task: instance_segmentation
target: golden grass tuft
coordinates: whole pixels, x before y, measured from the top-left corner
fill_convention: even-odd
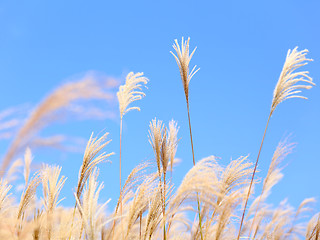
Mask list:
[[[320,239],[320,214],[313,211],[314,198],[305,198],[295,210],[286,199],[276,206],[268,204],[272,188],[284,177],[282,163],[295,146],[286,139],[278,144],[270,163],[268,172],[261,171],[265,177],[259,181],[254,178],[257,171],[257,166],[270,118],[278,104],[290,98],[306,98],[299,93],[303,89],[310,89],[314,84],[306,71],[296,71],[312,59],[306,59],[307,50],[300,51],[296,48],[288,51],[286,60],[275,89],[268,120],[261,143],[257,159],[253,164],[247,155],[231,160],[223,167],[218,157],[211,156],[195,161],[189,109],[189,82],[197,71],[195,66],[190,72],[189,64],[195,50],[189,53],[189,40],[182,39],[181,47],[175,39],[174,47],[176,55],[172,53],[178,64],[186,96],[193,165],[186,173],[180,185],[175,185],[166,177],[169,170],[172,174],[175,167],[179,128],[176,122],[171,120],[167,128],[161,120],[153,119],[149,125],[148,137],[154,153],[154,158],[136,165],[128,176],[123,186],[121,184],[121,146],[122,118],[128,111],[141,108],[129,105],[145,96],[141,88],[149,81],[140,73],[129,73],[125,84],[119,88],[118,96],[121,121],[120,126],[120,190],[115,209],[105,209],[110,200],[103,203],[99,201],[103,194],[103,183],[99,183],[99,165],[115,153],[107,153],[102,151],[110,142],[108,133],[97,136],[91,135],[86,146],[74,192],[75,208],[64,207],[60,203],[63,198],[60,194],[67,180],[66,176],[61,176],[61,166],[43,164],[41,168],[34,172],[32,161],[33,157],[29,145],[33,136],[45,125],[50,123],[52,115],[76,99],[105,98],[111,97],[92,80],[87,80],[65,85],[46,98],[31,114],[14,139],[2,161],[2,169],[0,181],[0,239],[73,239],[108,240],[195,239],[212,240],[257,239],[302,239],[315,240]],[[23,191],[17,203],[12,187],[19,184],[18,174],[23,176]],[[60,141],[50,136],[42,145],[51,145]],[[263,190],[254,196],[253,191],[259,183]],[[16,159],[24,150],[24,160]],[[0,113],[0,120],[11,112]],[[14,125],[0,123],[2,127]],[[42,193],[36,190],[42,185]],[[12,161],[11,169],[6,169]],[[245,215],[247,205],[249,212]]]

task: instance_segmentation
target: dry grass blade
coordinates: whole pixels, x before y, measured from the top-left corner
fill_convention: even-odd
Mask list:
[[[238,191],[235,191],[231,194],[225,197],[224,202],[222,206],[220,206],[218,211],[219,213],[218,217],[217,222],[215,225],[214,238],[211,238],[217,240],[222,239],[220,240],[227,239],[232,239],[235,237],[230,238],[230,227],[228,226],[230,223],[230,219],[233,215],[233,213],[236,208],[241,202],[243,195],[242,191],[236,190]]]
[[[306,198],[308,199],[304,199],[299,206],[297,211],[296,212],[292,221],[292,225],[285,235],[289,238],[296,234],[304,234],[302,233],[300,225],[302,224],[297,224],[297,221],[301,218],[301,214],[311,210],[310,206],[309,205],[314,203],[317,201],[313,198]]]
[[[41,172],[41,178],[43,189],[43,204],[47,212],[53,212],[53,211],[59,203],[58,198],[61,190],[64,185],[66,179],[63,175],[59,180],[60,173],[61,171],[61,167],[57,166],[50,166],[46,164],[47,165],[43,165]]]
[[[121,118],[128,112],[134,109],[140,111],[140,107],[129,107],[128,109],[129,104],[137,100],[139,100],[146,95],[142,92],[142,84],[147,84],[148,80],[147,78],[143,76],[143,73],[139,73],[133,74],[135,73],[131,72],[127,75],[126,79],[126,83],[124,85],[120,86],[117,95],[119,103],[120,114]]]
[[[301,89],[310,89],[315,84],[312,82],[312,78],[308,76],[308,71],[295,72],[298,68],[303,66],[313,59],[306,58],[306,54],[309,53],[307,49],[300,51],[297,50],[298,47],[296,47],[291,51],[289,48],[287,55],[283,68],[276,86],[274,90],[273,99],[271,108],[271,112],[274,111],[278,104],[290,98],[299,98],[308,99],[305,97],[298,94],[301,93]],[[310,85],[299,85],[300,82],[305,83]]]
[[[19,131],[15,137],[2,161],[0,176],[3,176],[8,166],[14,157],[23,149],[29,144],[31,139],[39,130],[55,120],[57,120],[57,111],[65,108],[75,101],[81,99],[105,99],[109,100],[113,98],[112,94],[104,92],[99,84],[91,77],[85,77],[85,78],[77,82],[68,83],[63,85],[57,89],[43,100],[32,112]]]
[[[191,79],[194,75],[199,69],[200,68],[196,69],[196,66],[194,66],[190,73],[189,66],[189,64],[192,57],[196,49],[196,48],[193,50],[191,54],[189,54],[189,44],[190,38],[186,41],[185,42],[183,36],[182,38],[181,45],[180,47],[176,38],[175,40],[175,44],[173,44],[173,48],[174,48],[176,52],[176,56],[173,52],[170,51],[171,53],[174,57],[178,65],[184,89],[187,102],[188,102],[189,96],[189,84]]]
[[[174,215],[181,210],[179,210],[184,202],[192,202],[198,198],[197,196],[198,192],[201,200],[207,204],[211,205],[215,207],[217,198],[219,195],[219,185],[220,183],[219,176],[222,169],[217,163],[215,157],[211,156],[201,160],[192,168],[188,172],[185,176],[182,182],[176,192],[175,196],[171,200],[169,204],[169,211],[172,215],[171,214],[171,218],[174,218]],[[172,221],[170,218],[168,221]]]
[[[180,44],[175,39],[173,55],[178,64],[184,88],[187,106],[193,165],[185,175],[181,184],[174,188],[167,175],[175,161],[178,144],[178,126],[172,119],[167,128],[162,121],[154,119],[150,122],[148,136],[154,152],[155,160],[142,163],[133,168],[122,188],[121,179],[121,144],[123,116],[129,111],[141,109],[135,106],[135,101],[144,97],[143,89],[148,80],[142,73],[128,73],[125,85],[119,87],[118,95],[120,115],[120,195],[113,211],[106,211],[105,207],[109,201],[99,205],[99,197],[102,193],[103,183],[98,183],[99,170],[97,165],[115,153],[105,153],[103,149],[109,143],[108,132],[95,137],[91,135],[86,147],[74,192],[75,202],[74,208],[59,206],[60,195],[66,179],[61,173],[61,167],[56,166],[42,165],[41,171],[30,176],[32,156],[31,151],[26,146],[42,145],[60,147],[64,135],[52,135],[47,138],[37,138],[39,130],[49,123],[61,116],[61,111],[67,106],[77,113],[87,110],[81,105],[69,105],[79,98],[107,98],[112,96],[105,93],[102,88],[91,80],[84,80],[74,84],[67,84],[53,93],[33,111],[17,135],[4,158],[4,167],[25,149],[24,161],[18,160],[12,164],[12,170],[0,173],[6,174],[6,178],[0,178],[0,239],[45,239],[134,240],[169,239],[214,240],[257,239],[278,240],[300,239],[302,235],[309,240],[320,240],[320,214],[316,214],[306,227],[304,218],[310,216],[310,206],[315,200],[311,198],[303,200],[297,210],[290,206],[285,200],[274,207],[266,201],[273,187],[283,176],[281,162],[292,150],[295,145],[284,141],[280,142],[274,154],[264,181],[261,181],[262,194],[254,199],[251,192],[260,181],[255,179],[258,162],[270,119],[278,104],[290,98],[306,98],[299,93],[315,85],[307,72],[297,70],[312,60],[306,58],[307,51],[289,50],[286,60],[274,93],[272,104],[255,165],[249,162],[247,155],[228,162],[226,166],[220,165],[220,158],[212,156],[196,162],[193,145],[189,107],[189,86],[191,78],[199,70],[194,67],[190,72],[189,65],[195,50],[189,53],[189,39]],[[26,184],[19,203],[15,203],[10,183],[16,174],[20,174],[21,182]],[[0,140],[1,131],[15,127],[18,121],[1,121],[11,114],[12,110],[0,113]],[[36,189],[41,182],[43,186],[43,195]],[[246,215],[246,209],[249,198],[252,203]],[[24,164],[24,170],[16,171]],[[42,197],[40,203],[37,193]],[[17,181],[18,189],[22,185]],[[151,164],[152,170],[148,168]]]
[[[78,183],[76,194],[77,198],[80,199],[83,188],[88,178],[96,165],[104,161],[110,156],[114,154],[113,152],[108,154],[104,152],[99,155],[96,158],[96,155],[112,140],[106,141],[106,139],[109,133],[106,133],[99,138],[95,137],[93,137],[93,133],[92,133],[86,147],[83,159],[83,162],[79,172]]]
[[[96,167],[91,173],[88,181],[84,190],[83,195],[82,202],[75,193],[75,196],[80,214],[87,238],[87,239],[94,240],[98,239],[98,235],[101,231],[102,227],[106,222],[102,222],[103,211],[106,206],[110,200],[105,203],[101,205],[98,204],[98,200],[100,192],[103,188],[103,184],[98,185],[97,179],[99,172]]]
[[[157,122],[156,118],[152,120],[149,125],[150,130],[149,131],[149,141],[153,148],[159,173],[161,172],[161,164],[162,160],[161,155],[162,154],[161,150],[163,142],[165,130],[163,124],[161,120],[158,120]]]
[[[63,175],[59,180],[59,176],[61,171],[61,167],[55,166],[50,166],[46,164],[42,166],[41,173],[41,178],[43,189],[43,197],[42,202],[45,210],[47,226],[46,232],[47,234],[47,238],[50,239],[54,236],[53,230],[54,228],[54,210],[55,212],[57,206],[62,199],[59,202],[58,200],[60,192],[66,180],[66,179]]]
[[[26,111],[26,106],[21,105],[23,106],[17,106],[8,108],[1,111],[0,112],[0,140],[10,139],[12,138],[19,127],[23,122],[23,116],[19,116],[22,114]]]
[[[132,170],[128,176],[120,193],[120,194],[115,210],[113,214],[114,218],[111,230],[108,235],[107,239],[112,238],[110,239],[114,239],[115,230],[117,226],[117,221],[115,220],[119,217],[118,214],[119,208],[121,205],[121,203],[126,204],[129,199],[131,198],[130,193],[135,192],[138,185],[142,180],[144,178],[143,173],[144,175],[144,170],[148,167],[149,163],[141,163]],[[123,217],[121,211],[120,213],[120,219]],[[122,223],[120,223],[121,228],[122,227]]]
[[[254,217],[252,221],[249,233],[249,237],[250,236],[256,219],[256,216],[258,216],[257,212],[260,208],[260,202],[265,200],[271,191],[272,187],[279,182],[283,175],[280,168],[278,168],[279,165],[287,155],[291,153],[296,144],[292,143],[288,143],[287,137],[285,140],[280,142],[277,147],[273,155],[272,160],[269,167],[268,172],[263,182],[262,192],[261,193],[257,200],[258,201],[252,205],[255,205],[255,209]]]
[[[255,175],[260,155],[270,120],[272,115],[278,104],[287,99],[292,98],[300,98],[307,99],[304,97],[298,94],[302,91],[299,89],[310,89],[314,84],[309,76],[307,71],[295,72],[299,67],[306,65],[308,61],[312,61],[312,59],[308,59],[304,56],[307,54],[308,50],[297,51],[297,47],[295,49],[288,51],[285,63],[276,86],[274,90],[274,94],[270,111],[266,126],[264,132],[260,146],[250,184],[249,189],[245,203],[238,234],[237,240],[239,240],[242,226],[244,218],[249,197],[251,192],[251,188]],[[298,85],[299,82],[305,82],[311,85]]]
[[[121,117],[120,124],[120,140],[119,163],[119,174],[120,204],[120,211],[122,216],[122,197],[121,199],[122,185],[121,167],[122,161],[121,160],[122,148],[122,120],[124,115],[128,112],[135,109],[139,111],[140,111],[140,108],[135,106],[133,107],[129,107],[130,104],[135,101],[142,99],[145,95],[142,91],[142,84],[147,84],[148,80],[147,78],[143,76],[143,73],[139,73],[133,74],[135,73],[131,72],[127,75],[125,84],[120,86],[117,95],[119,103],[120,117]]]
[[[143,213],[148,209],[149,200],[151,196],[152,192],[152,186],[154,186],[155,177],[154,174],[153,175],[149,175],[145,176],[145,180],[142,183],[137,189],[135,193],[135,195],[133,199],[130,203],[128,207],[128,213],[126,217],[127,222],[125,239],[131,239],[136,235],[137,235],[135,231],[134,230],[134,226],[139,218],[142,222],[141,216],[142,218]],[[140,223],[140,227],[138,228],[142,228],[142,223]]]
[[[30,167],[32,160],[32,154],[30,148],[27,148],[25,152],[24,159],[24,172],[25,184],[27,184],[29,179],[30,171]]]
[[[320,213],[317,213],[312,217],[308,223],[306,233],[306,239],[309,240],[315,240],[320,238],[320,234],[319,236],[320,230]]]
[[[222,174],[220,184],[219,183],[220,189],[220,194],[221,194],[218,198],[218,205],[223,199],[223,198],[237,187],[246,185],[248,182],[247,177],[251,175],[252,173],[252,168],[251,170],[252,163],[248,162],[248,156],[244,156],[246,157],[239,157],[238,159],[231,161],[231,162],[224,170]]]
[[[154,119],[150,124],[149,137],[149,141],[153,148],[155,154],[158,171],[160,188],[161,188],[161,195],[163,218],[163,239],[166,240],[166,232],[165,228],[166,224],[165,220],[166,216],[165,212],[166,206],[166,174],[169,161],[172,156],[172,162],[175,155],[171,155],[175,152],[177,145],[177,137],[176,135],[177,131],[174,121],[171,125],[171,133],[167,134],[167,128],[163,126],[162,121]]]
[[[117,205],[115,210],[115,214],[117,214],[119,206],[120,206],[120,198],[125,198],[126,195],[131,191],[133,191],[134,192],[139,183],[143,180],[145,176],[143,176],[145,168],[147,168],[149,164],[147,163],[142,163],[138,165],[130,172],[130,173],[127,178],[122,189],[121,194],[120,192],[121,195],[118,200]]]
[[[86,182],[93,170],[97,165],[98,164],[104,161],[110,156],[114,154],[113,152],[108,154],[104,152],[97,156],[96,155],[112,140],[106,141],[106,139],[109,133],[106,133],[99,138],[95,137],[93,137],[93,133],[92,133],[86,147],[84,155],[83,160],[79,173],[78,179],[78,183],[75,196],[76,196],[76,201],[77,199],[81,199],[81,195]],[[69,240],[71,239],[71,236],[77,203],[76,202],[73,213],[71,229],[70,230]]]
[[[194,49],[190,55],[189,54],[189,45],[190,37],[186,42],[182,37],[182,42],[180,47],[177,40],[175,40],[175,44],[173,46],[177,54],[176,56],[173,52],[171,52],[175,59],[178,65],[184,89],[186,99],[188,116],[189,127],[191,146],[192,150],[193,164],[195,167],[195,157],[193,143],[191,124],[190,114],[189,107],[189,84],[191,80],[191,79],[194,75],[199,69],[196,69],[196,65],[189,73],[189,64],[192,57],[196,49],[197,48]],[[203,240],[201,217],[201,204],[199,200],[199,198],[197,198],[198,209],[199,223],[200,228],[201,240]]]
[[[21,197],[20,203],[18,209],[17,215],[17,219],[21,219],[24,215],[25,211],[29,204],[35,196],[36,190],[41,181],[41,177],[39,172],[38,172],[34,174],[32,178],[28,183],[28,186],[27,184],[25,190],[23,193]]]
[[[152,239],[152,236],[156,230],[158,226],[161,221],[162,205],[162,198],[161,196],[162,188],[159,183],[159,185],[153,189],[153,191],[152,195],[149,200],[149,209],[148,213],[146,217],[146,224],[144,232],[144,236],[143,239],[145,240],[149,239],[150,240]]]
[[[6,173],[5,178],[8,182],[12,182],[19,178],[20,174],[21,174],[20,171],[24,164],[23,163],[22,159],[18,158],[20,159],[15,160],[11,165]]]
[[[291,153],[294,148],[296,144],[294,143],[288,143],[287,139],[284,139],[286,140],[280,142],[277,147],[273,155],[272,160],[270,164],[266,178],[264,179],[263,186],[262,195],[265,189],[267,191],[275,184],[271,183],[274,182],[270,179],[276,179],[272,176],[275,174],[276,176],[278,171],[279,173],[281,169],[278,168],[279,165],[287,155]]]
[[[170,170],[172,173],[174,159],[177,151],[178,144],[178,140],[177,136],[179,129],[176,122],[173,120],[172,119],[169,123],[168,141],[168,145],[169,147],[168,152],[170,163]]]
[[[3,179],[0,179],[0,214],[1,214],[9,207],[8,202],[8,200],[11,194],[9,194],[9,192],[12,187],[11,185],[8,185],[7,181]]]

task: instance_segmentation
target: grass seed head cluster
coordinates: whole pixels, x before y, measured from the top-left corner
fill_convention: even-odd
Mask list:
[[[311,88],[314,84],[308,72],[297,70],[313,60],[306,58],[307,50],[298,51],[298,47],[289,50],[281,73],[275,88],[268,120],[256,161],[251,163],[247,156],[242,156],[232,161],[225,167],[218,164],[216,157],[212,156],[196,161],[193,144],[189,106],[189,82],[198,70],[195,65],[190,72],[189,65],[195,49],[190,54],[189,49],[190,37],[185,41],[182,37],[181,46],[176,39],[173,46],[176,53],[171,52],[178,65],[186,98],[193,166],[185,175],[179,186],[174,186],[172,179],[179,139],[179,127],[174,120],[170,121],[167,128],[161,120],[154,119],[149,122],[149,141],[154,153],[153,159],[135,166],[122,185],[121,161],[129,161],[121,158],[122,119],[127,112],[135,109],[140,111],[139,107],[130,105],[146,96],[142,88],[150,81],[141,73],[128,73],[125,84],[120,86],[117,95],[119,105],[120,125],[119,184],[120,194],[115,209],[107,214],[105,210],[109,200],[103,203],[99,202],[99,196],[104,185],[99,179],[99,166],[114,154],[108,147],[108,133],[97,135],[92,133],[85,148],[82,164],[79,160],[79,172],[77,184],[74,189],[74,208],[63,207],[60,203],[64,197],[59,195],[68,177],[61,176],[61,166],[43,164],[39,171],[32,174],[32,151],[28,146],[32,146],[33,136],[48,124],[57,111],[69,105],[74,101],[80,99],[110,99],[110,94],[104,91],[103,87],[89,79],[67,84],[59,88],[38,105],[17,133],[2,160],[0,186],[0,239],[88,239],[92,240],[103,239],[125,240],[134,239],[140,240],[159,239],[199,239],[203,240],[246,239],[320,239],[320,215],[316,214],[308,221],[300,220],[309,212],[314,199],[305,199],[296,210],[284,200],[276,207],[269,205],[267,199],[272,189],[283,177],[281,163],[296,145],[286,140],[279,143],[270,162],[269,170],[265,173],[263,181],[258,181],[255,177],[260,153],[271,116],[279,104],[290,98],[305,98],[300,91]],[[17,169],[23,167],[24,184],[20,201],[16,201],[11,190],[15,182]],[[262,184],[261,192],[252,193],[256,184]],[[24,161],[15,158],[24,152]]]

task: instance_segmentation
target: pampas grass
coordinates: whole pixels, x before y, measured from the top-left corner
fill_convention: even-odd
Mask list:
[[[119,162],[119,180],[120,196],[121,194],[121,190],[122,186],[121,179],[121,162],[122,132],[123,116],[128,112],[132,110],[136,110],[140,111],[140,107],[134,106],[129,107],[129,105],[135,101],[142,99],[145,95],[142,91],[142,84],[146,85],[148,81],[148,79],[147,78],[143,76],[143,73],[139,73],[133,74],[135,73],[131,72],[127,75],[125,84],[120,86],[118,91],[117,94],[119,104],[120,116],[120,139]],[[120,197],[120,210],[122,216],[122,202]]]
[[[53,220],[53,215],[55,210],[57,206],[63,199],[59,200],[58,201],[60,192],[64,185],[66,180],[66,179],[63,175],[59,180],[59,176],[61,171],[61,167],[55,166],[43,165],[42,169],[41,170],[41,178],[43,193],[43,197],[42,202],[46,216],[47,226],[47,238],[50,239],[52,238]]]
[[[32,164],[33,156],[31,148],[27,147],[35,133],[46,124],[44,120],[49,118],[55,112],[75,99],[105,97],[104,92],[96,85],[86,81],[65,86],[45,99],[31,115],[18,132],[2,162],[3,170],[0,180],[0,239],[83,239],[98,240],[121,239],[128,240],[179,239],[227,240],[242,239],[299,239],[303,237],[309,240],[320,240],[320,215],[312,210],[315,198],[305,198],[295,210],[285,198],[278,206],[269,205],[268,201],[272,188],[284,177],[282,163],[296,145],[287,140],[281,141],[274,152],[268,171],[261,180],[256,180],[257,165],[270,118],[279,104],[290,98],[305,98],[300,91],[311,88],[314,84],[306,71],[296,71],[312,59],[306,59],[307,50],[289,50],[283,69],[275,89],[269,116],[256,162],[252,163],[248,155],[229,160],[225,167],[217,156],[211,156],[195,161],[189,109],[189,82],[197,71],[195,66],[190,72],[189,64],[195,50],[189,53],[189,37],[187,41],[182,40],[181,47],[176,39],[174,46],[176,54],[172,53],[177,61],[183,84],[187,105],[193,165],[187,172],[179,185],[174,185],[168,178],[168,171],[174,173],[178,143],[179,125],[173,120],[166,126],[162,121],[155,118],[149,124],[148,138],[154,153],[154,157],[137,165],[132,169],[122,187],[121,182],[121,150],[122,118],[128,111],[141,108],[129,105],[145,96],[141,88],[149,81],[140,73],[129,73],[125,84],[119,88],[118,94],[120,117],[120,191],[115,208],[106,210],[109,200],[101,204],[99,198],[106,199],[102,190],[105,184],[107,190],[111,182],[102,183],[99,174],[99,166],[110,159],[114,153],[105,153],[104,149],[110,142],[108,132],[98,136],[91,135],[87,143],[79,170],[78,180],[73,189],[75,206],[71,209],[61,205],[64,196],[59,196],[68,178],[61,175],[62,166],[43,164],[40,170]],[[17,203],[15,193],[11,191],[23,166],[23,191]],[[253,196],[253,190],[259,183],[263,189],[258,196]],[[20,151],[24,152],[23,160],[18,158]],[[49,137],[48,145],[57,141]],[[245,215],[247,205],[249,212]],[[37,191],[42,185],[42,191]]]
[[[87,239],[93,240],[97,239],[98,235],[101,231],[102,227],[106,223],[103,219],[103,213],[104,209],[110,200],[99,206],[98,200],[100,192],[103,188],[103,184],[98,185],[97,178],[99,173],[97,168],[95,168],[90,175],[88,181],[84,190],[83,195],[82,202],[76,194],[75,196],[77,204],[84,228]]]
[[[158,172],[160,187],[161,199],[162,203],[163,223],[163,239],[166,239],[166,194],[167,184],[166,182],[167,170],[169,162],[173,163],[173,162],[177,148],[177,135],[178,131],[177,124],[172,120],[169,124],[169,130],[163,126],[162,121],[154,119],[150,124],[149,137],[149,141],[151,144],[155,155]],[[171,166],[172,169],[172,163]]]
[[[79,100],[97,99],[112,100],[113,95],[105,91],[99,83],[90,77],[86,77],[78,81],[64,84],[58,88],[46,97],[31,113],[17,133],[7,151],[6,155],[4,156],[0,170],[0,177],[3,176],[7,168],[13,160],[16,155],[24,150],[28,146],[29,146],[37,132],[54,121],[59,119],[59,110],[65,109],[75,102]],[[88,109],[82,111],[79,113],[86,116]],[[52,144],[56,145],[58,143],[54,140]],[[45,144],[48,145],[48,140]]]
[[[314,61],[305,57],[308,52],[307,48],[301,51],[298,51],[298,47],[296,47],[292,50],[289,49],[286,58],[283,68],[278,81],[274,90],[272,103],[271,110],[271,114],[281,102],[291,98],[297,98],[308,99],[300,94],[302,89],[311,89],[315,85],[312,80],[312,79],[308,74],[310,73],[307,71],[299,71],[301,72],[295,71],[299,68],[306,65],[310,61]],[[304,83],[304,85],[299,85]]]
[[[307,98],[297,94],[301,93],[301,89],[310,89],[314,84],[311,77],[308,76],[308,71],[304,71],[298,72],[297,69],[305,65],[312,60],[305,57],[308,51],[308,50],[297,51],[297,47],[292,50],[288,50],[288,51],[284,65],[278,81],[274,90],[272,102],[270,111],[267,122],[262,139],[257,157],[248,192],[245,202],[237,239],[239,240],[242,226],[245,214],[248,201],[251,191],[252,184],[255,176],[260,155],[270,120],[273,113],[278,105],[279,104],[284,101],[291,98],[300,98],[305,99]],[[310,85],[301,85],[297,83],[304,82]]]
[[[193,165],[195,166],[195,158],[193,142],[191,124],[190,114],[189,107],[189,84],[191,80],[191,79],[199,69],[196,69],[196,64],[193,68],[190,73],[189,64],[191,59],[196,49],[196,48],[193,50],[191,54],[189,54],[189,44],[190,38],[186,41],[185,42],[183,36],[182,38],[181,45],[180,47],[177,40],[175,40],[175,45],[174,43],[173,47],[175,50],[177,55],[175,55],[172,51],[171,53],[174,57],[178,65],[183,85],[184,89],[187,107],[188,119],[189,125],[189,129],[191,145],[193,161]],[[203,240],[201,218],[201,204],[197,198],[198,205],[199,225],[200,226],[201,240]]]

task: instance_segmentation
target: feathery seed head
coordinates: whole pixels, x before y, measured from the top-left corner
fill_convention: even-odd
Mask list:
[[[24,168],[24,172],[25,184],[27,184],[29,179],[30,171],[30,167],[32,160],[32,154],[30,149],[29,147],[25,150],[24,159],[25,164]]]
[[[36,190],[41,181],[41,177],[39,172],[36,172],[33,176],[33,178],[28,182],[22,195],[21,198],[18,209],[17,218],[18,219],[19,219],[24,216],[24,214],[28,206],[32,200],[35,196],[36,192]]]
[[[179,129],[176,122],[173,120],[172,119],[169,123],[168,143],[169,147],[169,151],[170,165],[171,171],[172,171],[174,159],[177,150],[178,144],[178,140],[177,136]]]
[[[7,184],[9,183],[5,180],[4,179],[0,179],[0,213],[4,213],[3,212],[5,208],[10,206],[8,203],[7,205],[8,198],[9,198],[11,194],[8,193],[12,187],[12,186]],[[8,204],[9,206],[7,206]]]
[[[289,143],[287,137],[286,139],[280,142],[277,147],[273,155],[267,174],[263,182],[263,191],[269,191],[282,177],[281,168],[279,167],[280,163],[284,160],[284,158],[292,152],[296,144],[294,143]]]
[[[99,173],[99,169],[96,167],[90,174],[83,193],[83,197],[82,201],[78,197],[76,193],[74,193],[76,200],[77,204],[81,217],[85,232],[87,236],[87,239],[98,239],[98,234],[101,230],[104,224],[101,220],[102,220],[103,212],[106,206],[110,200],[101,205],[98,202],[100,192],[103,188],[103,183],[98,184],[97,180]]]
[[[41,178],[43,189],[43,193],[44,197],[42,201],[45,208],[47,212],[52,212],[56,207],[59,202],[58,199],[60,192],[66,180],[65,176],[61,176],[59,180],[59,178],[61,170],[61,167],[57,166],[50,166],[46,164],[42,166],[41,174]]]
[[[181,47],[179,45],[177,39],[175,39],[175,44],[173,44],[173,48],[175,49],[177,55],[175,55],[171,50],[170,52],[174,57],[178,65],[184,89],[187,102],[188,102],[189,90],[189,83],[194,74],[200,69],[196,69],[196,64],[191,71],[190,73],[189,70],[189,64],[192,57],[196,49],[197,48],[194,49],[190,55],[189,54],[189,43],[190,37],[186,42],[182,36]]]
[[[298,47],[296,47],[291,51],[289,48],[283,68],[273,94],[273,99],[271,109],[271,115],[278,104],[290,98],[297,98],[308,99],[305,97],[297,94],[301,93],[301,89],[310,89],[315,84],[312,82],[312,78],[308,76],[308,71],[295,72],[295,70],[307,64],[308,62],[314,60],[306,58],[306,54],[309,53],[307,49],[300,51],[297,50]],[[299,85],[300,81],[310,85]]]
[[[131,72],[127,75],[125,84],[120,86],[117,95],[119,103],[120,115],[121,119],[128,111],[135,109],[139,111],[140,111],[140,107],[129,107],[128,109],[129,104],[137,100],[139,100],[146,95],[142,92],[141,86],[142,88],[142,84],[147,84],[148,80],[147,78],[143,76],[143,73],[139,73],[133,74],[135,73]]]
[[[158,169],[160,173],[160,162],[161,164],[165,175],[167,170],[167,168],[170,161],[171,166],[172,164],[176,153],[178,141],[177,139],[177,135],[179,128],[174,120],[170,121],[169,126],[169,130],[163,125],[162,121],[154,119],[150,122],[149,141],[153,148],[156,158]]]
[[[158,170],[160,173],[161,154],[161,148],[163,140],[164,127],[162,121],[160,120],[157,121],[156,118],[152,120],[149,125],[150,128],[149,133],[149,141],[152,146],[153,149],[156,157],[157,167],[158,165]]]
[[[161,153],[161,160],[164,176],[166,173],[169,161],[170,155],[170,147],[168,143],[169,143],[168,140],[167,129],[165,126],[162,136]]]
[[[84,155],[83,160],[83,162],[79,172],[78,180],[77,193],[77,197],[80,199],[81,194],[85,183],[92,172],[96,165],[104,161],[109,157],[114,154],[113,152],[108,154],[104,152],[99,155],[97,154],[112,140],[106,141],[106,139],[109,133],[106,133],[99,138],[95,137],[93,137],[93,132],[87,144]]]

